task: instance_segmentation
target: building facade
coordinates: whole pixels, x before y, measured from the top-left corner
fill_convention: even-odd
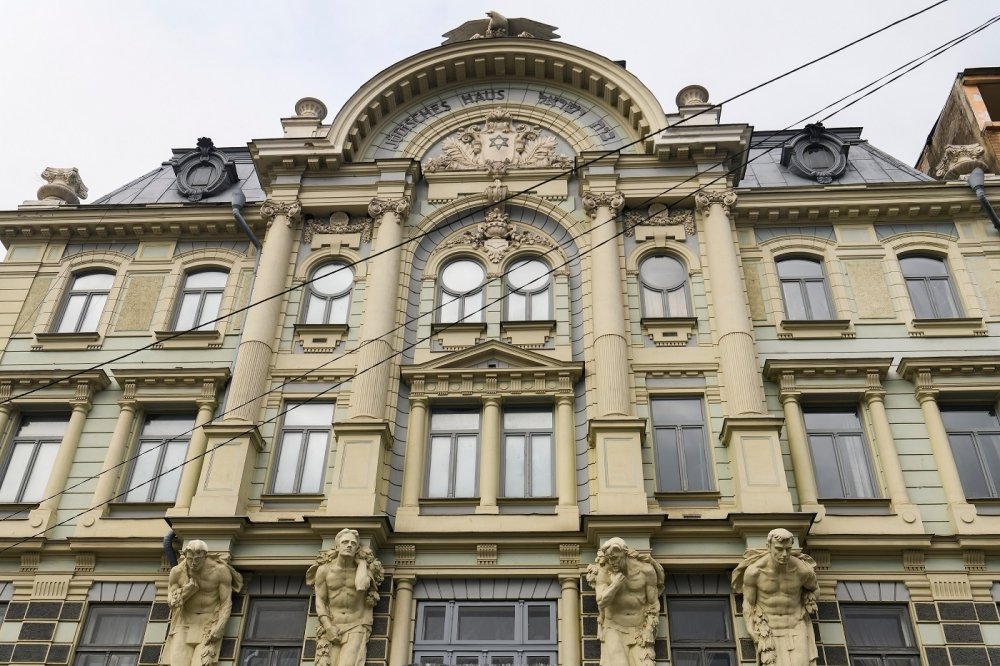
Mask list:
[[[354,528],[385,567],[367,647],[367,664],[597,665],[600,656],[595,593],[583,576],[601,544],[615,536],[656,560],[667,572],[655,645],[657,664],[712,666],[756,661],[729,577],[747,549],[760,548],[772,527],[787,527],[817,565],[820,589],[815,628],[820,664],[1000,664],[1000,374],[1000,241],[965,183],[935,181],[866,143],[857,128],[763,132],[724,122],[699,85],[683,89],[669,112],[623,64],[554,40],[546,25],[502,36],[484,22],[377,74],[328,122],[322,101],[301,99],[277,138],[252,140],[246,148],[217,148],[207,139],[92,204],[75,170],[48,169],[37,200],[0,215],[1,263],[0,477],[0,661],[39,664],[154,664],[166,661],[169,563],[180,543],[199,538],[243,576],[218,655],[223,664],[316,664],[317,611],[304,574],[343,528]]]

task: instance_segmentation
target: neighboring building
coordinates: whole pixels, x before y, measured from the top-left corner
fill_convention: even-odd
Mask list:
[[[314,663],[316,618],[303,574],[342,527],[355,527],[387,569],[368,649],[368,664],[598,664],[596,595],[581,578],[601,542],[616,535],[654,556],[668,573],[656,648],[661,665],[754,663],[754,655],[728,579],[732,568],[775,527],[789,528],[817,563],[821,587],[817,634],[822,664],[1000,664],[1000,374],[1000,241],[967,185],[935,181],[866,143],[858,128],[765,132],[721,121],[702,87],[685,87],[670,113],[621,63],[547,38],[475,38],[463,25],[446,43],[389,67],[363,86],[328,125],[319,100],[301,99],[281,136],[223,150],[206,141],[90,205],[76,171],[49,169],[38,200],[0,215],[0,237],[10,251],[0,269],[0,432],[0,608],[0,661],[57,664],[157,664],[167,630],[165,535],[204,540],[245,576],[221,650],[224,663]],[[240,191],[247,203],[235,217],[231,201]],[[260,253],[238,220],[264,241]]]
[[[966,69],[957,75],[947,100],[930,134],[917,162],[917,169],[938,179],[955,180],[978,167],[989,173],[1000,174],[1000,67]]]

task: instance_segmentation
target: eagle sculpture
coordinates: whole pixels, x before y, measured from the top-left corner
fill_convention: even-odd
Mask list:
[[[471,20],[444,34],[445,39],[444,44],[481,38],[512,37],[522,37],[552,40],[561,37],[554,32],[559,28],[526,18],[507,18],[495,11],[490,11],[485,14],[490,18]]]

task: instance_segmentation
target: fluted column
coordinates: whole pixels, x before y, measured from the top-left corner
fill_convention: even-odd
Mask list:
[[[415,579],[412,577],[401,577],[397,574],[393,580],[394,586],[393,613],[388,666],[405,666],[411,662],[409,658],[410,652],[409,648],[411,635],[413,590]]]
[[[577,507],[575,439],[573,416],[574,397],[570,395],[559,395],[556,400],[556,426],[554,443],[556,451],[556,471],[558,505],[562,507]]]
[[[917,389],[916,396],[920,405],[928,432],[929,440],[948,504],[952,506],[967,504],[957,466],[954,459],[946,430],[936,398],[938,390],[924,386]]]
[[[707,266],[709,271],[714,317],[718,338],[720,369],[724,377],[726,396],[732,414],[762,414],[764,398],[753,344],[751,316],[745,298],[744,282],[740,274],[740,263],[735,244],[729,213],[737,198],[735,191],[702,192],[695,195],[696,205],[704,221]]]
[[[82,382],[78,384],[76,397],[70,401],[72,412],[63,437],[47,483],[44,492],[44,499],[39,503],[39,508],[43,510],[55,511],[58,507],[61,497],[61,492],[65,487],[78,447],[80,438],[89,412],[92,406],[89,386]]]
[[[800,506],[816,505],[818,502],[815,475],[808,443],[808,437],[805,427],[803,414],[799,400],[800,392],[782,389],[780,396],[784,413],[786,430],[793,469]]]
[[[176,508],[188,508],[195,493],[200,476],[208,439],[202,427],[204,425],[212,420],[217,403],[213,395],[212,397],[203,397],[197,401],[198,409],[195,424],[195,428],[192,433],[186,458],[189,462],[185,465],[178,489],[175,505]]]
[[[425,443],[427,436],[427,414],[428,402],[425,397],[416,397],[410,396],[410,411],[405,452],[401,506],[416,509],[423,484],[425,448]]]
[[[136,403],[134,398],[127,397],[119,402],[120,412],[108,446],[105,459],[90,506],[94,508],[101,507],[112,499],[116,483],[120,475],[110,473],[114,468],[123,462],[134,423],[136,408]],[[125,395],[129,395],[130,389],[125,386]],[[134,383],[130,390],[134,394]]]
[[[624,206],[624,196],[619,192],[598,192],[588,191],[583,194],[583,205],[591,219],[590,237],[591,261],[592,320],[594,329],[595,367],[598,410],[597,417],[630,415],[627,350],[626,321],[617,238],[617,229],[613,221]]]
[[[481,434],[481,458],[479,468],[479,488],[480,502],[477,508],[477,513],[498,513],[497,499],[499,495],[501,448],[500,399],[494,395],[484,398]]]
[[[275,333],[282,306],[283,296],[264,300],[285,290],[294,236],[293,225],[302,212],[298,201],[278,201],[268,200],[261,206],[260,214],[267,221],[268,227],[259,260],[250,301],[257,304],[248,309],[227,400],[225,420],[252,422],[257,420],[262,397],[267,387],[268,372],[271,365]]]
[[[897,450],[895,444],[884,402],[885,392],[878,384],[878,388],[869,388],[865,393],[865,399],[872,422],[876,444],[889,496],[894,506],[909,505],[910,501]],[[876,374],[875,381],[879,382]]]
[[[398,305],[398,288],[400,283],[402,226],[409,214],[410,202],[408,196],[395,199],[373,198],[368,209],[369,214],[376,222],[378,230],[372,248],[372,259],[369,265],[365,297],[366,305],[362,321],[358,357],[357,374],[352,383],[349,418],[384,419],[387,402],[386,398],[393,364],[389,360],[393,353],[392,344]]]
[[[581,663],[580,603],[579,598],[579,576],[574,575],[560,575],[561,595],[560,599],[561,605],[559,634],[560,640],[560,656],[559,663],[565,666],[575,666]]]

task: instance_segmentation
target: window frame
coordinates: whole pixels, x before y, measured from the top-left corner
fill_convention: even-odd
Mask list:
[[[678,662],[674,651],[699,652],[701,663],[708,663],[703,660],[704,655],[709,652],[725,652],[731,655],[731,666],[739,666],[740,662],[737,655],[737,637],[734,623],[731,596],[725,595],[666,595],[665,600],[665,607],[668,623],[669,645],[672,664]],[[724,627],[729,636],[729,642],[713,642],[700,639],[678,639],[675,627],[674,613],[670,609],[671,603],[675,604],[694,603],[714,603],[720,605]]]
[[[267,486],[269,495],[319,495],[324,492],[330,453],[333,442],[333,429],[332,422],[336,415],[336,400],[319,401],[289,400],[284,403],[282,422],[274,439],[275,445],[272,457],[272,463]],[[299,454],[299,459],[295,467],[295,476],[293,482],[293,491],[279,491],[275,487],[285,440],[285,434],[293,432],[299,432],[303,434],[302,445]],[[307,460],[307,446],[310,434],[324,432],[327,436],[321,469],[320,488],[314,491],[303,492],[300,488]],[[325,404],[330,405],[331,423],[322,428],[315,424],[289,426],[287,416],[292,410],[291,405],[308,405],[311,404]]]
[[[914,666],[921,664],[921,659],[918,638],[908,604],[892,603],[841,603],[839,605],[844,631],[845,643],[849,659],[853,665],[855,659],[880,659],[882,666],[891,666],[887,659],[912,658]],[[900,622],[901,633],[910,644],[905,646],[860,646],[852,648],[846,618],[854,611],[858,611],[862,618],[866,615],[872,615],[894,611]]]
[[[775,269],[782,301],[784,314],[787,321],[797,322],[804,321],[831,321],[836,317],[836,313],[824,260],[811,255],[789,254],[774,258]],[[781,272],[781,265],[791,261],[804,261],[816,265],[819,270],[819,277],[782,277]],[[797,284],[797,290],[805,316],[801,318],[793,318],[789,312],[789,303],[785,290],[785,284]],[[824,316],[816,316],[814,305],[810,297],[807,284],[821,284],[826,312]]]
[[[441,405],[431,407],[428,412],[424,480],[424,500],[476,500],[479,496],[480,481],[479,469],[482,452],[482,407]],[[476,441],[474,465],[475,478],[471,495],[456,495],[456,490],[458,455],[457,438],[470,435],[475,436]],[[434,437],[444,437],[449,436],[449,468],[448,491],[447,495],[431,495],[431,449]],[[473,430],[466,429],[450,430],[434,430],[433,419],[435,413],[455,412],[475,413],[477,417],[477,428]]]
[[[27,484],[34,472],[34,468],[37,463],[40,445],[44,443],[55,443],[56,447],[55,452],[57,457],[65,435],[65,431],[69,423],[69,414],[64,414],[63,433],[56,439],[47,436],[33,437],[17,437],[26,419],[43,415],[48,417],[56,412],[21,412],[13,419],[9,429],[4,438],[5,442],[0,460],[0,487],[6,479],[16,447],[21,442],[31,442],[32,450],[25,468],[28,472],[22,479],[14,500],[10,501],[4,501],[0,500],[0,504],[26,504],[31,505],[38,504],[44,497],[44,489],[47,484],[51,471],[42,485],[41,495],[37,500],[33,499],[24,500],[24,495]]]
[[[251,656],[245,653],[249,650],[265,650],[268,656],[268,666],[274,665],[274,655],[282,649],[296,648],[298,652],[297,661],[301,661],[308,623],[309,597],[293,596],[280,597],[274,596],[251,596],[247,601],[247,607],[239,644],[239,652],[234,663],[238,666]],[[264,638],[258,638],[249,636],[254,608],[258,604],[264,605],[271,604],[276,607],[285,606],[290,606],[294,603],[301,605],[303,634],[295,644],[292,639]],[[282,610],[283,614],[290,613],[295,609]]]
[[[556,486],[555,451],[555,411],[551,406],[526,404],[528,405],[512,405],[504,408],[501,413],[501,425],[500,430],[501,454],[500,487],[502,499],[553,499],[557,497]],[[508,495],[506,487],[507,475],[507,438],[509,434],[524,437],[524,459],[522,472],[524,491],[524,495]],[[550,492],[543,495],[532,492],[534,477],[531,470],[534,447],[533,439],[537,436],[549,436],[548,451],[549,474],[548,485]],[[548,430],[532,428],[507,428],[506,423],[507,414],[520,413],[547,413],[550,418],[550,426]]]
[[[692,306],[690,290],[690,268],[684,260],[673,254],[661,252],[656,252],[642,257],[637,263],[637,274],[639,290],[639,301],[641,317],[645,319],[683,319],[692,317]],[[665,287],[658,287],[648,284],[643,274],[643,267],[648,262],[658,258],[666,258],[674,261],[679,265],[684,277],[679,284],[671,288]],[[645,293],[647,290],[653,294],[658,295],[658,301],[664,315],[654,315],[647,312],[646,297]],[[683,297],[684,309],[683,313],[670,312],[670,294],[680,291]]]
[[[114,501],[119,504],[128,505],[169,505],[175,503],[184,467],[177,469],[177,486],[174,490],[173,497],[168,500],[155,500],[156,493],[164,476],[164,462],[169,449],[168,443],[184,441],[184,453],[183,460],[187,461],[187,456],[194,431],[197,427],[197,415],[195,410],[143,410],[141,417],[135,420],[136,426],[130,464],[121,489]],[[191,427],[179,435],[160,437],[142,437],[149,420],[159,416],[190,416]],[[152,469],[151,480],[143,486],[133,488],[138,457],[150,453],[140,453],[144,441],[160,441],[149,451],[156,450],[156,461]],[[146,500],[130,500],[129,496],[133,490],[145,489]],[[186,435],[186,441],[178,439]]]
[[[535,255],[523,255],[512,260],[504,271],[504,277],[503,281],[505,294],[504,313],[503,322],[534,322],[549,321],[553,318],[554,297],[552,269],[550,265],[540,257]],[[524,288],[517,289],[510,283],[510,276],[516,268],[528,262],[536,262],[541,264],[547,272],[544,276],[544,285],[534,290],[528,290]],[[524,297],[524,316],[515,318],[511,313],[511,302],[510,295],[515,294]],[[533,313],[533,298],[543,293],[547,293],[547,301],[544,313]]]
[[[172,318],[171,331],[207,331],[214,330],[216,323],[209,323],[220,317],[226,288],[229,280],[230,272],[223,268],[212,266],[206,266],[186,271],[183,276],[183,281],[176,300]],[[222,287],[189,288],[187,284],[191,277],[206,273],[214,273],[224,276]],[[198,300],[191,325],[181,324],[180,319],[184,304],[189,295],[197,295]],[[218,294],[219,302],[214,315],[205,322],[197,325],[194,324],[202,320],[206,298],[212,294]]]
[[[442,264],[437,273],[435,295],[436,312],[435,321],[442,324],[483,324],[486,320],[486,306],[485,291],[490,279],[486,267],[476,258],[462,255],[451,258]],[[446,287],[444,281],[444,275],[449,267],[460,262],[470,262],[479,267],[483,274],[483,278],[479,285],[466,291],[459,293],[453,292]],[[458,316],[453,320],[444,318],[445,303],[458,302]],[[482,303],[470,314],[466,314],[467,304],[467,299],[478,295],[482,295]],[[446,296],[451,297],[451,300],[446,300]]]
[[[935,254],[916,252],[898,256],[897,259],[904,284],[915,319],[951,319],[965,317],[963,305],[952,279],[953,275],[946,258]],[[908,275],[904,263],[908,259],[925,259],[939,263],[944,269],[944,275]],[[952,314],[941,314],[941,304],[936,296],[937,292],[930,287],[933,282],[944,282],[947,287],[945,292],[950,300],[950,304],[954,311]],[[920,284],[923,289],[923,294],[931,312],[919,311],[911,285]]]
[[[953,459],[955,461],[966,498],[972,500],[995,500],[1000,499],[1000,465],[992,470],[983,453],[983,446],[979,440],[985,435],[993,435],[1000,439],[1000,419],[995,405],[989,405],[978,403],[951,403],[945,402],[939,406],[941,412]],[[978,469],[982,475],[982,480],[991,494],[984,496],[971,493],[967,484],[968,480],[963,472],[965,468],[961,463],[953,436],[968,436],[974,449]],[[947,413],[959,411],[963,412],[982,411],[996,422],[996,428],[957,429],[949,426]]]
[[[117,656],[135,655],[134,665],[139,662],[142,647],[152,605],[147,603],[92,603],[88,604],[86,617],[82,623],[80,633],[74,649],[73,666],[80,666],[87,655],[104,654],[104,666],[118,666]],[[136,644],[123,645],[119,643],[96,643],[88,644],[86,641],[87,631],[96,612],[99,616],[103,611],[118,611],[114,614],[139,616],[139,612],[143,610],[143,632]]]
[[[680,395],[651,395],[649,399],[649,419],[652,438],[654,465],[656,481],[656,492],[660,494],[696,494],[717,492],[717,483],[709,433],[708,413],[706,407],[704,396]],[[684,462],[683,441],[683,432],[695,428],[700,429],[702,445],[701,449],[706,471],[707,483],[705,488],[690,488],[687,478],[686,467],[680,463]],[[686,401],[697,403],[701,414],[700,424],[675,422],[662,424],[656,423],[654,403],[671,401],[679,402]],[[664,459],[668,452],[662,451],[658,434],[665,431],[673,431],[676,457],[672,459]],[[680,488],[669,488],[666,484],[666,475],[661,474],[662,467],[671,463],[675,463],[678,471]]]
[[[877,472],[871,446],[871,440],[866,432],[863,408],[857,403],[814,403],[806,402],[801,405],[802,417],[816,484],[818,498],[820,502],[831,500],[859,500],[866,501],[883,499],[882,489],[879,484]],[[846,455],[841,450],[846,444],[838,446],[838,442],[845,436],[855,434],[859,436],[865,456],[867,478],[871,489],[872,495],[848,496],[842,456],[846,459]],[[832,436],[835,448],[833,454],[836,461],[838,476],[842,492],[838,495],[824,495],[821,486],[821,478],[818,472],[816,451],[818,446],[814,441],[814,437]],[[857,431],[847,430],[810,430],[808,418],[810,414],[828,414],[853,412],[858,424]]]
[[[306,286],[306,295],[303,301],[298,323],[311,326],[330,326],[347,325],[350,319],[354,285],[357,279],[357,274],[350,262],[334,256],[323,261],[309,271]],[[320,272],[326,270],[332,273],[342,270],[347,270],[350,276],[348,286],[340,292],[333,294],[325,294],[318,291],[314,285],[318,281],[317,276]],[[314,300],[323,303],[323,315],[320,322],[308,322],[310,308]],[[346,299],[346,306],[343,321],[330,321],[335,304]],[[336,266],[335,270],[328,270]]]
[[[105,268],[94,268],[96,269],[81,270],[71,274],[72,281],[62,296],[52,330],[53,334],[74,335],[99,332],[102,320],[118,272]],[[101,275],[110,276],[111,281],[106,290],[96,289],[75,289],[76,281],[92,275]],[[71,299],[78,295],[84,295],[84,304],[72,330],[62,330]],[[82,330],[83,325],[91,311],[93,297],[102,295],[105,297],[93,329],[89,330]]]

